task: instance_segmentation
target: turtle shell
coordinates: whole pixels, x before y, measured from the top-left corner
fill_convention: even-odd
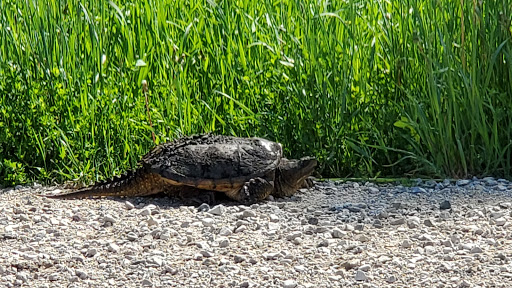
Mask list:
[[[282,146],[278,143],[259,138],[242,138],[218,135],[206,134],[182,138],[157,146],[142,159],[142,165],[163,176],[170,184],[191,186],[202,189],[225,192],[234,191],[241,188],[245,182],[253,178],[260,177],[274,177],[274,171],[278,166],[282,157]]]

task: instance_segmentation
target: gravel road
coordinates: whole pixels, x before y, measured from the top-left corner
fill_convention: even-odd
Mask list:
[[[318,182],[314,188],[301,190],[295,196],[284,199],[272,199],[250,206],[227,202],[211,207],[204,204],[198,207],[186,206],[175,199],[159,198],[53,200],[36,196],[41,193],[59,193],[58,187],[22,187],[0,190],[0,286],[5,287],[512,287],[512,183],[500,179],[479,179],[436,182],[432,181],[422,182],[413,187],[404,187],[397,184]]]

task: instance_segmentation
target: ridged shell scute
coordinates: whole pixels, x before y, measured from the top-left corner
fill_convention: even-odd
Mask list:
[[[220,135],[204,134],[183,138],[157,146],[141,160],[141,165],[150,168],[153,172],[161,175],[173,184],[193,186],[203,189],[222,191],[230,190],[234,188],[242,186],[244,182],[252,178],[264,176],[276,170],[282,157],[282,149],[281,144],[264,139],[256,138],[240,138]]]

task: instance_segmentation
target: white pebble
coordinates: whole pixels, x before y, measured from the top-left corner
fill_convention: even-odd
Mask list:
[[[370,270],[371,266],[372,265],[366,264],[363,265],[358,268],[358,269],[362,271],[367,272]]]
[[[412,247],[412,244],[410,240],[406,239],[402,241],[401,246],[401,247],[405,248],[409,248]]]
[[[150,216],[149,216],[146,222],[147,222],[148,226],[158,225],[159,224],[158,219],[157,221],[154,217]]]
[[[283,281],[282,286],[284,288],[293,288],[297,286],[297,284],[294,280],[290,279]]]
[[[203,218],[205,219],[201,219],[202,224],[206,227],[212,227],[215,222],[216,221],[212,218]]]
[[[130,210],[134,209],[135,206],[130,202],[129,201],[125,201],[124,204],[125,209]]]
[[[208,213],[215,215],[221,216],[222,215],[226,213],[226,207],[224,205],[220,204],[213,207],[209,210],[208,209]]]
[[[501,217],[494,220],[494,221],[497,226],[504,226],[506,224],[507,220],[505,218]]]
[[[332,229],[331,233],[333,238],[342,238],[346,236],[347,234],[347,233],[337,228],[333,228],[335,229]]]
[[[355,276],[355,280],[358,281],[363,281],[367,280],[367,276],[366,276],[365,272],[361,271],[362,270],[357,270]]]

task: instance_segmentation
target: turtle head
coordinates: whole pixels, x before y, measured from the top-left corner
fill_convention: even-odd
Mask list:
[[[276,171],[275,186],[275,190],[274,194],[279,197],[280,196],[289,196],[293,195],[296,191],[304,185],[304,181],[312,174],[318,163],[316,159],[312,157],[306,157],[296,160],[291,160],[284,158],[282,160]]]

